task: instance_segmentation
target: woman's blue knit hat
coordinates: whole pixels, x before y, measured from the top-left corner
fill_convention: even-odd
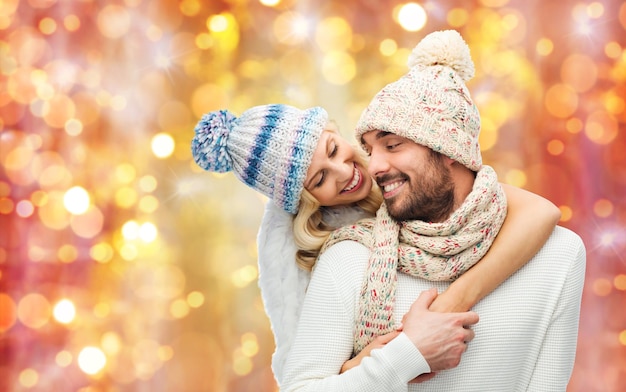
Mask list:
[[[305,178],[320,137],[328,122],[328,115],[324,109],[316,107],[305,110],[282,104],[272,104],[253,107],[246,111],[238,118],[226,109],[205,114],[195,127],[195,135],[191,144],[194,161],[206,171],[223,172],[233,171],[239,180],[273,200],[275,204],[291,214],[297,213]]]

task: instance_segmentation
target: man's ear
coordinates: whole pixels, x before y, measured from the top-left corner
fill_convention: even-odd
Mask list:
[[[444,159],[444,163],[449,166],[451,166],[458,162],[457,161],[442,154],[442,155]]]

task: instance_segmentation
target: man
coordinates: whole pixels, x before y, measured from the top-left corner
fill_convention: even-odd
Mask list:
[[[506,213],[495,171],[482,163],[478,141],[480,118],[464,82],[473,76],[473,67],[467,46],[456,31],[430,33],[416,48],[410,60],[411,70],[399,80],[387,86],[376,95],[357,125],[356,136],[370,156],[369,172],[382,189],[385,200],[374,223],[341,229],[319,260],[308,289],[295,340],[286,364],[284,390],[399,391],[449,391],[565,391],[574,363],[581,298],[585,268],[585,249],[579,237],[569,230],[557,227],[545,245],[530,262],[474,307],[481,320],[473,328],[475,337],[467,327],[477,322],[472,313],[436,314],[427,310],[435,295],[431,287],[443,292],[449,283],[429,281],[415,276],[424,271],[443,275],[466,271],[486,252]],[[363,360],[360,365],[342,374],[337,374],[342,364],[376,337],[400,328],[401,333]],[[405,257],[402,242],[421,247],[421,251]],[[410,383],[417,375],[431,373],[430,378],[419,383]]]

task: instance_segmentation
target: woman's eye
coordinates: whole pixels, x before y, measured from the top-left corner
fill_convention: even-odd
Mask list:
[[[338,148],[337,144],[334,144],[329,154],[329,158],[333,158],[337,154],[338,150]]]
[[[396,144],[391,144],[387,145],[387,149],[390,150],[391,150],[400,145],[402,143],[394,143]]]
[[[324,182],[326,174],[325,170],[324,172],[323,170],[320,177],[319,175],[319,180],[315,185],[316,188],[322,186]]]

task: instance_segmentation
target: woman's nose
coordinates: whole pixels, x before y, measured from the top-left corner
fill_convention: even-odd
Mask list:
[[[353,175],[354,169],[354,162],[347,160],[338,159],[333,162],[334,171],[337,175],[337,182],[343,182],[351,179]]]

